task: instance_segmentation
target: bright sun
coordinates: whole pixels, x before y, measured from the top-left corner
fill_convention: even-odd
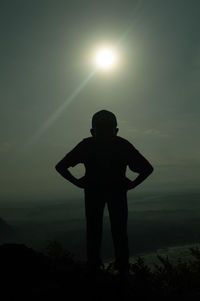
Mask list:
[[[115,66],[117,58],[116,52],[113,49],[109,48],[101,48],[96,52],[95,61],[96,64],[99,69],[106,70],[112,69]]]

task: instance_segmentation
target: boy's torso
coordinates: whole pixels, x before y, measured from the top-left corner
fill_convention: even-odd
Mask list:
[[[85,142],[84,163],[86,171],[85,175],[88,181],[94,184],[100,182],[105,185],[108,184],[118,185],[125,177],[126,170],[127,164],[127,145],[126,140],[118,136],[108,140],[102,140],[91,137],[84,139]]]

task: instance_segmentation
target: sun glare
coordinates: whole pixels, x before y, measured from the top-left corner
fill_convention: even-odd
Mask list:
[[[95,62],[98,68],[104,70],[108,70],[114,67],[116,63],[117,58],[116,53],[113,49],[109,48],[101,48],[103,49],[99,49],[96,53],[95,60]]]

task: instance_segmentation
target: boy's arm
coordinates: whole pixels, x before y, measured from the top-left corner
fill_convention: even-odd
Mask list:
[[[60,161],[55,167],[56,171],[62,175],[65,179],[69,181],[73,184],[79,187],[79,179],[78,179],[71,174],[67,167],[62,165],[62,161]]]
[[[84,188],[84,177],[78,179],[72,175],[72,174],[69,170],[68,171],[69,167],[73,167],[79,163],[82,163],[83,151],[84,151],[83,146],[83,142],[80,142],[76,147],[65,156],[62,160],[57,163],[55,167],[56,171],[62,175],[65,179],[69,181],[73,184],[77,186],[77,187]]]
[[[127,189],[129,190],[134,188],[140,184],[152,173],[154,169],[153,167],[145,157],[139,153],[139,151],[132,146],[131,153],[131,158],[128,164],[130,170],[139,174],[133,181],[129,180],[128,179],[127,187],[128,185]]]
[[[129,180],[130,182],[128,184],[128,188],[127,186],[128,190],[129,190],[134,188],[143,182],[153,171],[153,167],[152,166],[150,167],[149,168],[145,170],[140,172],[138,176],[133,181]]]

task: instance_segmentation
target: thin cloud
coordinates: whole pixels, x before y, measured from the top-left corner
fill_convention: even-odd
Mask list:
[[[164,133],[157,129],[147,129],[146,131],[145,129],[143,133],[146,135],[150,135],[160,137],[169,137],[170,135],[166,133]]]
[[[138,129],[133,127],[129,127],[127,130],[130,132],[132,132],[136,134],[142,135],[155,136],[153,137],[163,138],[167,138],[171,136],[167,133],[165,133],[159,130],[154,128],[148,129]]]

